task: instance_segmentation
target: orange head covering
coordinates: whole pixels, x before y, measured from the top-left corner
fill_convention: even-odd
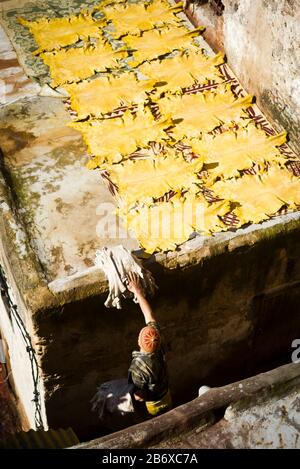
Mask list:
[[[161,341],[160,335],[156,328],[155,328],[151,326],[146,326],[140,331],[138,341],[139,345],[143,350],[144,351],[148,353],[152,353],[154,352],[159,348]]]

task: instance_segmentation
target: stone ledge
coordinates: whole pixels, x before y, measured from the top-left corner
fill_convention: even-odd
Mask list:
[[[205,259],[222,253],[228,251],[230,252],[236,249],[246,246],[252,246],[258,242],[275,236],[283,231],[292,231],[295,229],[300,229],[300,212],[296,212],[285,215],[279,216],[259,224],[252,225],[246,228],[239,229],[235,232],[223,232],[211,237],[197,237],[183,244],[178,251],[155,254],[143,263],[151,269],[152,264],[159,264],[164,267],[171,270],[190,266],[201,262]],[[57,294],[66,293],[75,289],[83,287],[95,282],[99,283],[98,294],[107,291],[108,284],[101,269],[92,267],[85,270],[65,278],[60,278],[53,281],[48,284],[50,290]]]

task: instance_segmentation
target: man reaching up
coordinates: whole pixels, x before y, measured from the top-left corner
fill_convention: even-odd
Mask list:
[[[153,416],[158,415],[170,409],[171,405],[171,398],[168,386],[168,378],[164,353],[161,341],[160,328],[154,316],[150,305],[144,296],[139,283],[139,279],[137,275],[133,273],[128,273],[128,279],[129,283],[127,288],[136,296],[145,319],[146,326],[140,330],[138,339],[139,351],[133,351],[131,364],[129,368],[128,382],[134,385],[134,396],[137,401],[144,401],[149,414]]]

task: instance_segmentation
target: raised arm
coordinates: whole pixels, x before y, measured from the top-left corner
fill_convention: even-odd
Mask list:
[[[152,308],[144,296],[141,289],[138,275],[134,273],[130,272],[128,274],[128,279],[129,283],[128,286],[128,290],[135,294],[136,297],[139,303],[141,309],[144,316],[145,322],[146,324],[151,321],[152,323],[152,321],[156,322],[156,320],[153,314]]]

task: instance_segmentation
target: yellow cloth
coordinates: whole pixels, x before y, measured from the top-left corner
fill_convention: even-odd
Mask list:
[[[246,175],[237,179],[231,179],[227,181],[218,181],[212,187],[215,193],[241,205],[235,209],[235,212],[243,224],[248,222],[257,223],[267,219],[274,214],[286,203],[293,207],[300,204],[300,185],[299,178],[293,177],[292,173],[285,169],[274,166],[266,173],[260,176]]]
[[[102,28],[107,23],[103,20],[94,20],[91,14],[86,13],[78,16],[74,16],[63,18],[42,18],[36,21],[31,22],[26,20],[23,18],[19,18],[19,22],[28,28],[33,35],[39,47],[35,54],[38,54],[44,51],[49,51],[70,45],[75,43],[79,40],[86,40],[89,38],[102,38]]]
[[[170,126],[171,122],[167,120],[155,120],[150,110],[147,107],[145,110],[140,109],[134,117],[128,110],[121,118],[98,120],[93,120],[81,123],[74,122],[69,124],[73,128],[82,132],[84,140],[93,156],[97,157],[93,161],[94,167],[101,166],[103,162],[114,163],[121,161],[122,157],[127,156],[139,147],[145,147],[149,141],[158,141],[168,138],[164,130]]]
[[[114,5],[110,8],[105,8],[105,13],[107,20],[112,20],[114,27],[114,31],[113,36],[118,37],[129,33],[132,35],[138,34],[142,31],[149,30],[155,28],[179,24],[181,20],[174,14],[182,10],[182,4],[173,8],[165,2],[157,0],[150,4],[139,3],[135,4],[124,4]]]
[[[252,101],[252,97],[248,95],[242,98],[236,98],[228,86],[220,90],[212,91],[207,91],[199,94],[195,94],[179,96],[167,96],[159,100],[158,105],[162,114],[171,115],[173,119],[178,120],[178,122],[172,131],[172,136],[179,140],[185,137],[196,137],[202,132],[209,132],[224,122],[229,122],[233,120],[239,120],[243,115],[246,116],[243,110],[250,106]]]
[[[119,189],[119,214],[147,252],[174,250],[194,232],[210,234],[227,229],[221,218],[229,213],[237,214],[241,225],[248,223],[259,223],[275,213],[285,204],[292,209],[300,205],[299,179],[285,168],[286,159],[278,148],[287,141],[285,133],[269,137],[252,122],[245,110],[252,104],[251,96],[236,98],[229,85],[220,83],[224,78],[217,67],[224,61],[221,54],[208,58],[193,41],[202,29],[187,31],[176,14],[183,6],[171,7],[167,0],[155,0],[150,3],[129,4],[122,0],[104,0],[93,9],[102,11],[106,19],[94,20],[91,12],[65,18],[43,19],[32,22],[21,19],[21,23],[29,28],[38,43],[40,56],[50,68],[53,86],[64,85],[70,95],[71,107],[84,122],[73,121],[70,126],[81,132],[93,158],[88,167],[105,169]],[[203,83],[211,79],[218,84],[216,89],[192,95],[180,95],[181,89],[196,82]],[[93,77],[94,73],[126,68],[124,59],[128,56],[128,50],[132,50],[133,58],[127,61],[133,68],[140,64],[139,70],[123,73],[117,77]],[[125,47],[114,51],[109,41],[105,41],[101,29],[108,21],[113,23],[112,37],[121,37]],[[103,119],[104,114],[115,109],[118,105],[137,106],[137,114],[132,114],[128,109],[121,118]],[[140,149],[151,157],[146,160],[124,161],[130,154]],[[88,41],[91,37],[97,39],[96,44],[62,49],[82,39]],[[203,197],[206,188],[221,200],[210,203]],[[153,202],[171,190],[176,193],[169,202]],[[162,116],[155,119],[148,105],[152,101]],[[242,175],[241,171],[255,166],[258,175]],[[165,145],[166,152],[150,152],[154,141],[156,146]],[[161,60],[161,56],[177,50],[174,57]],[[219,134],[214,129],[221,125],[226,132]],[[155,408],[157,403],[149,403]],[[158,99],[163,92],[165,97]]]
[[[226,214],[230,209],[228,201],[209,204],[201,194],[193,194],[188,193],[182,198],[179,194],[175,196],[168,202],[163,202],[157,203],[151,206],[143,206],[127,211],[121,208],[118,213],[123,219],[127,229],[134,232],[136,236],[147,253],[152,253],[156,251],[167,251],[176,249],[176,247],[186,241],[193,232],[197,231],[208,234],[212,232],[216,232],[224,229],[224,225],[219,217]]]
[[[124,37],[122,40],[128,47],[134,51],[133,56],[135,60],[135,66],[147,60],[151,60],[162,55],[169,53],[176,49],[187,49],[193,46],[192,40],[204,29],[200,28],[188,32],[184,27],[179,26],[177,27],[173,27],[166,29],[154,29],[143,33],[142,36],[133,36],[129,35]]]
[[[176,91],[181,88],[188,87],[194,84],[196,82],[202,83],[207,80],[213,80],[217,82],[221,80],[221,75],[217,67],[224,62],[224,58],[222,54],[219,54],[213,57],[208,57],[202,53],[201,49],[189,51],[189,54],[182,53],[174,58],[162,60],[157,60],[150,62],[145,62],[139,69],[143,75],[156,81],[162,84],[158,87],[158,91]]]
[[[117,165],[107,166],[106,169],[108,170],[111,181],[119,187],[119,195],[128,208],[132,206],[136,202],[150,204],[153,202],[153,198],[158,198],[171,190],[176,191],[187,189],[199,181],[197,174],[202,168],[203,163],[201,158],[197,158],[189,163],[181,155],[176,153],[172,148],[169,148],[166,154],[147,159],[128,160],[121,164]]]
[[[44,62],[49,66],[52,79],[52,86],[56,87],[63,84],[75,82],[92,76],[97,71],[107,71],[107,69],[116,68],[120,66],[119,61],[127,56],[127,52],[123,50],[114,51],[111,47],[109,43],[99,40],[95,46],[78,47],[69,49],[63,49],[53,52],[47,52],[40,55]]]
[[[153,416],[158,415],[158,414],[171,408],[172,406],[172,400],[171,396],[170,391],[168,391],[163,398],[157,401],[147,401],[145,402],[148,413]]]
[[[218,178],[221,177],[226,179],[239,176],[239,171],[251,168],[256,163],[264,167],[264,163],[275,161],[279,162],[283,160],[278,147],[286,142],[286,133],[282,133],[274,136],[269,137],[261,130],[251,124],[245,129],[240,129],[236,131],[227,131],[221,134],[216,135],[206,134],[200,139],[193,139],[186,141],[191,146],[194,153],[201,155],[209,171],[209,177],[206,181],[206,185],[211,184]]]
[[[78,119],[83,119],[90,115],[94,117],[100,117],[104,114],[109,112],[122,105],[142,104],[147,98],[147,91],[151,90],[153,86],[153,80],[137,80],[133,72],[129,73],[128,72],[116,77],[100,77],[92,80],[65,86],[70,96],[72,109],[76,111],[78,115]]]

